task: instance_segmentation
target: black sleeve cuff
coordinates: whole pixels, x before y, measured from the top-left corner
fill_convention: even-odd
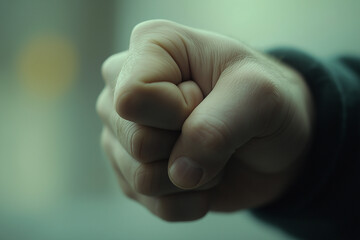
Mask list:
[[[346,148],[349,142],[348,129],[349,110],[347,106],[347,99],[343,76],[346,71],[342,71],[336,64],[325,64],[302,52],[291,49],[278,49],[269,51],[270,55],[297,70],[305,78],[313,97],[316,116],[315,121],[313,143],[303,173],[281,198],[268,206],[252,210],[253,214],[278,226],[289,232],[307,239],[319,239],[328,234],[333,237],[342,235],[344,231],[344,221],[351,210],[340,205],[349,204],[344,201],[344,195],[349,194],[350,188],[345,187],[349,179],[346,179],[350,169],[355,167],[354,161],[344,161],[348,158],[355,159],[354,155],[346,156],[349,152]]]

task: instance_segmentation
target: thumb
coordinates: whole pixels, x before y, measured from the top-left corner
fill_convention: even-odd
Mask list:
[[[213,90],[209,94],[194,110],[186,120],[183,125],[181,134],[173,149],[169,162],[169,177],[174,184],[183,189],[192,189],[200,187],[210,181],[220,173],[224,168],[228,160],[236,150],[247,142],[252,138],[264,134],[265,128],[269,123],[268,119],[274,112],[275,101],[268,99],[275,96],[274,89],[270,83],[264,83],[264,78],[257,73],[249,70],[246,66],[242,66],[237,70],[225,70],[219,79]]]

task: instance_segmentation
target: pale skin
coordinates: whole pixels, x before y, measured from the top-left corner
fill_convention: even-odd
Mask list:
[[[163,20],[152,20],[137,25],[131,34],[129,50],[113,55],[104,62],[102,69],[105,86],[97,101],[97,111],[104,123],[101,143],[115,170],[124,193],[144,206],[157,216],[168,221],[187,221],[202,218],[208,211],[234,211],[263,206],[276,200],[286,191],[301,172],[312,138],[312,128],[314,120],[313,103],[309,90],[302,76],[293,69],[266,55],[230,38]]]

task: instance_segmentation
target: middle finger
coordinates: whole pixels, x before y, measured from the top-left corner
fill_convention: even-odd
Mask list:
[[[107,151],[111,152],[107,154],[112,156],[117,166],[125,180],[130,185],[134,192],[150,196],[159,196],[182,192],[182,190],[173,185],[168,176],[168,166],[167,161],[159,161],[151,163],[141,163],[132,158],[116,139],[109,129],[105,127],[103,135],[103,145],[107,146],[103,148]]]
[[[124,119],[119,116],[113,107],[112,94],[110,87],[105,87],[98,99],[97,104],[97,111],[105,125],[108,127],[116,138],[130,155],[137,160],[141,162],[151,162],[163,159],[168,159],[175,143],[179,135],[178,131],[165,130],[144,126]]]

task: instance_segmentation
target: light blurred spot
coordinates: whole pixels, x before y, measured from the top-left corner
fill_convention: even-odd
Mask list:
[[[79,66],[79,59],[76,47],[70,40],[62,36],[56,36],[45,35],[41,36],[38,36],[25,43],[25,44],[19,54],[17,65],[17,72],[19,76],[20,83],[30,92],[38,96],[48,98],[61,96],[63,94],[70,88],[76,78]]]

